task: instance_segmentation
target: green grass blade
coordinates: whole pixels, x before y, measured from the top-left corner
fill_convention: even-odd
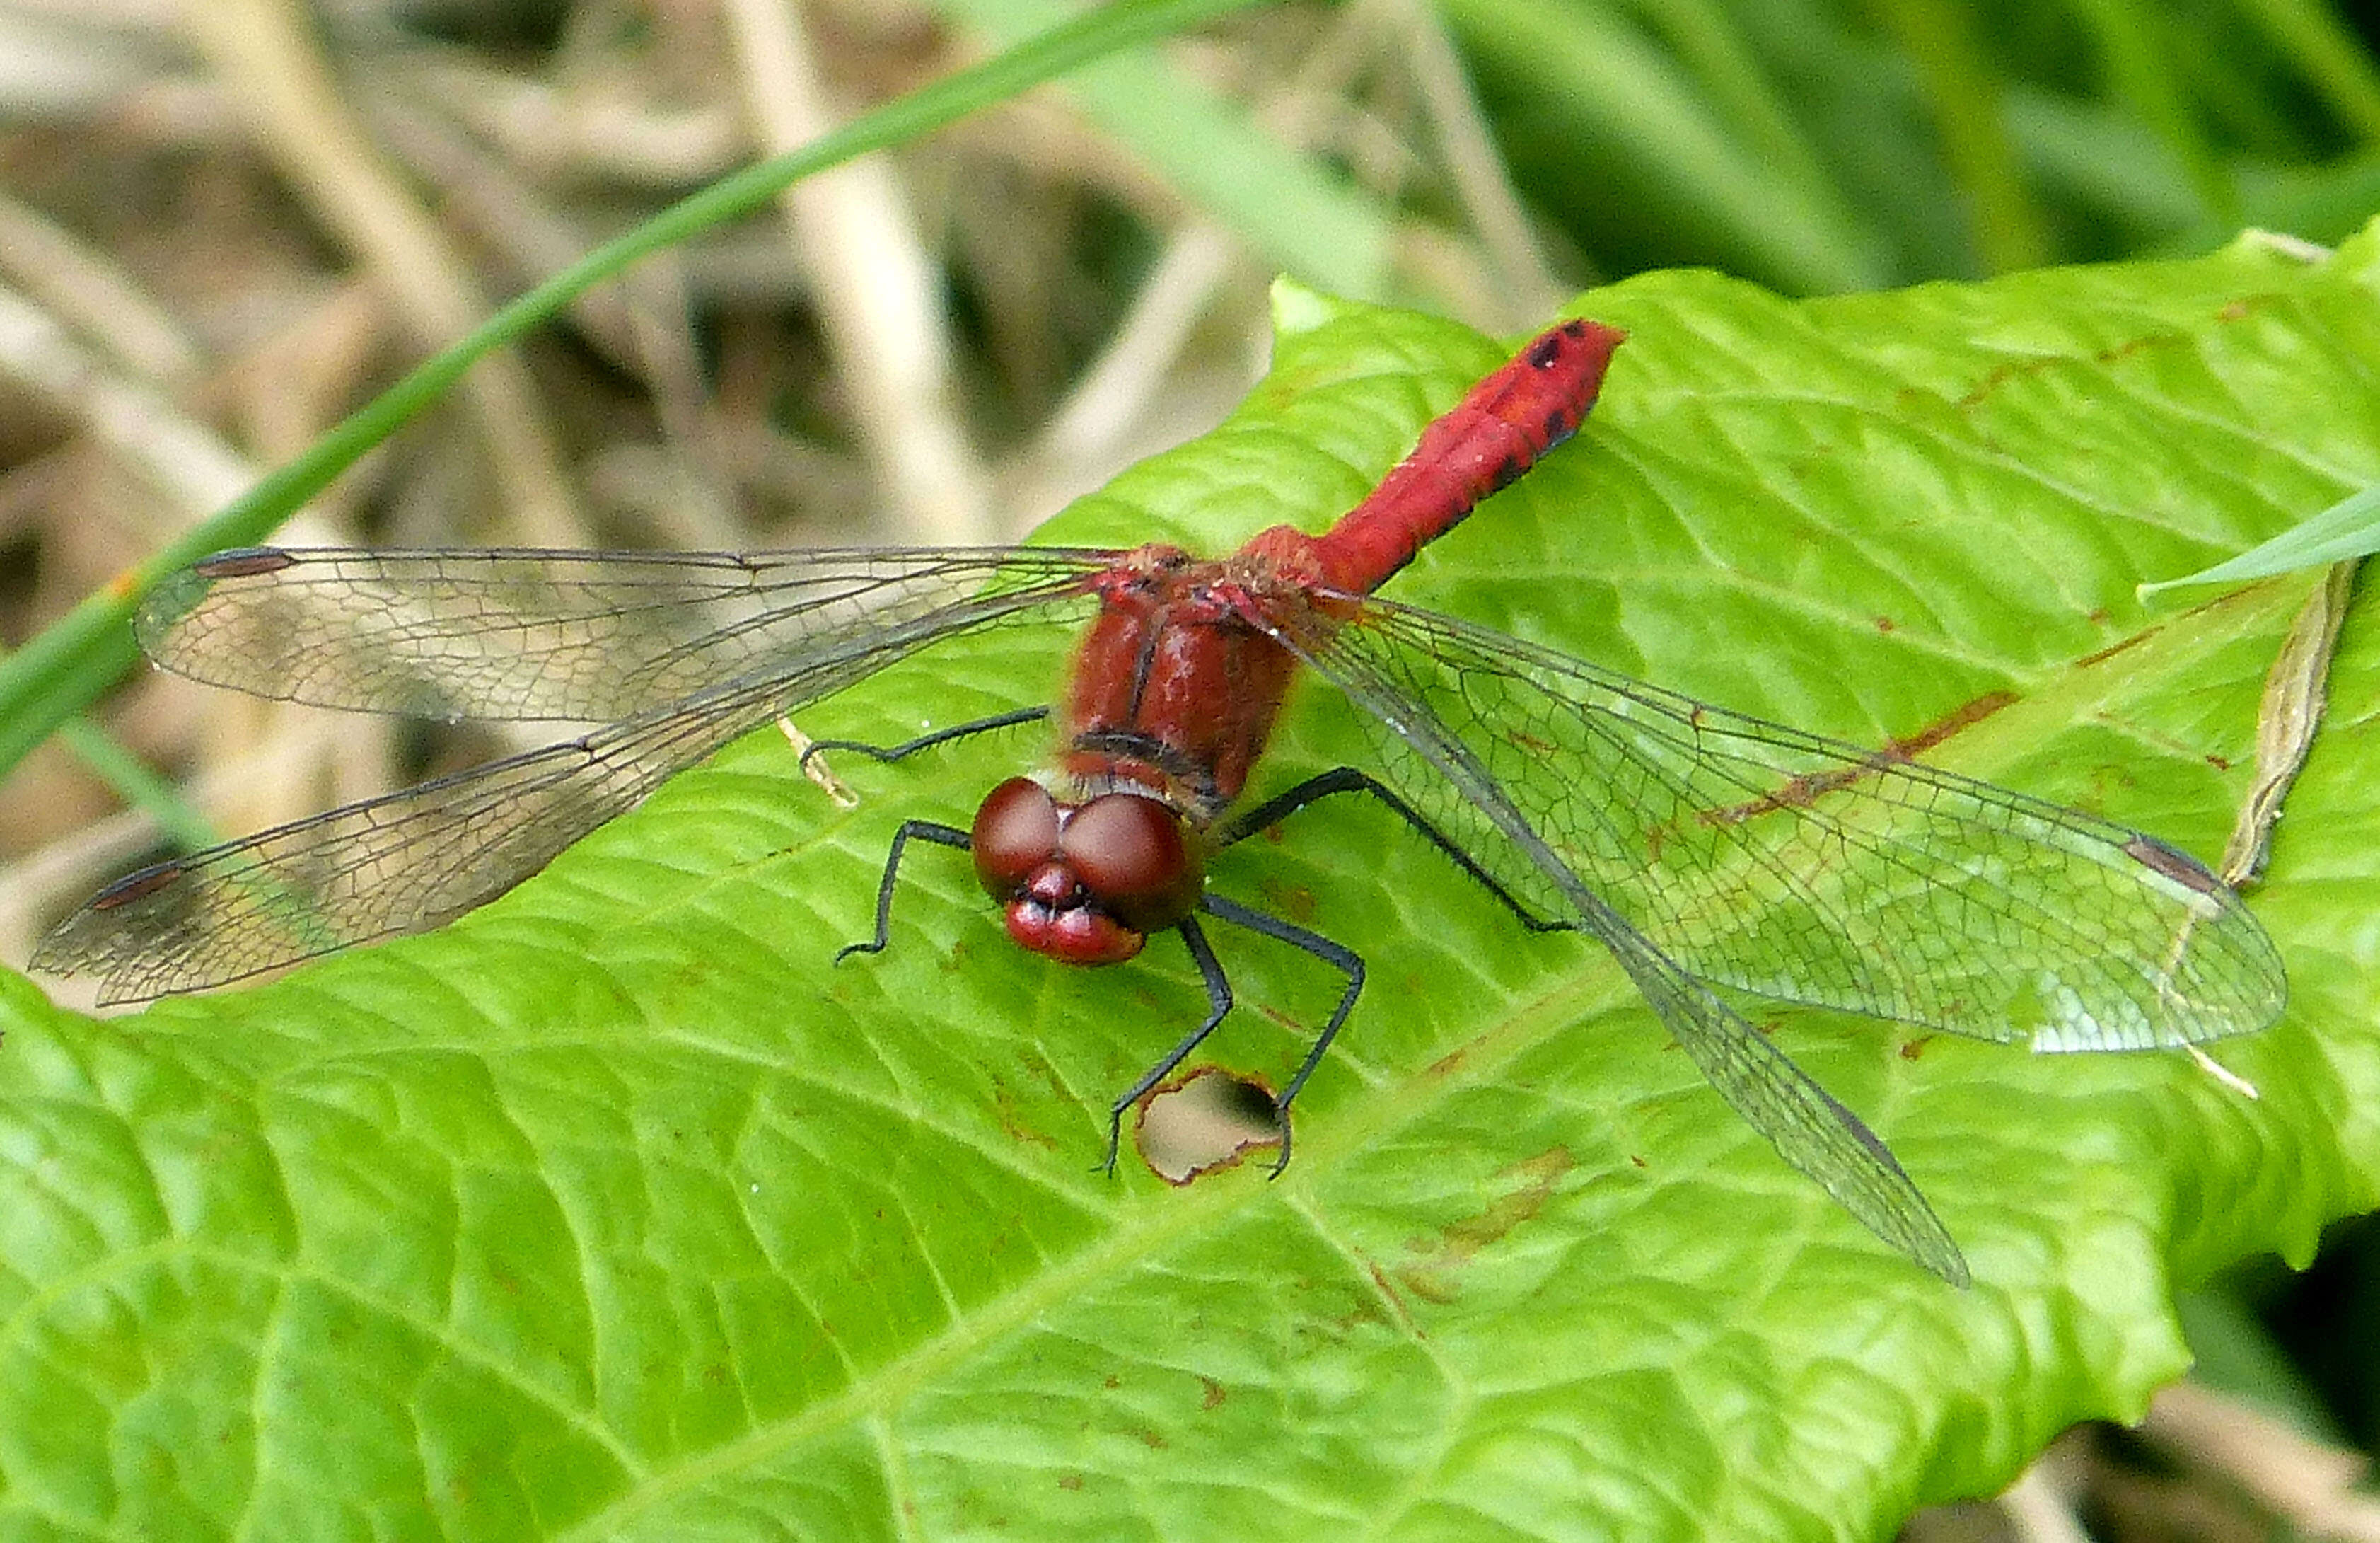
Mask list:
[[[95,723],[79,715],[67,718],[57,731],[80,761],[130,807],[144,811],[184,849],[200,849],[224,838],[173,786]]]
[[[2380,143],[2380,76],[2368,51],[2331,8],[2316,0],[2244,0],[2240,8],[2294,59],[2298,66],[2369,145]]]
[[[1877,14],[1914,66],[1948,163],[1968,211],[1977,250],[1988,273],[2010,273],[2041,263],[2053,249],[2045,217],[2025,183],[2001,107],[2004,86],[1995,61],[1973,34],[1974,19],[1956,0],[1882,0]]]
[[[1600,6],[1511,6],[1496,0],[1446,0],[1444,15],[1467,54],[1528,102],[1539,133],[1572,156],[1590,157],[1626,189],[1607,213],[1610,224],[1660,228],[1671,245],[1726,253],[1730,267],[1787,288],[1812,293],[1863,288],[1880,283],[1887,270],[1870,235],[1805,188],[1774,176],[1762,155],[1716,118],[1693,82],[1648,36]]]
[[[2235,584],[2368,555],[2380,549],[2380,484],[2360,490],[2269,540],[2232,558],[2185,576],[2140,585],[2138,592],[2143,599],[2182,585]]]
[[[1070,77],[1063,86],[1109,140],[1134,153],[1277,269],[1336,294],[1385,299],[1398,211],[1269,133],[1240,110],[1151,53],[1106,59]],[[1067,8],[1046,0],[941,0],[940,8],[1006,43],[1051,25]]]

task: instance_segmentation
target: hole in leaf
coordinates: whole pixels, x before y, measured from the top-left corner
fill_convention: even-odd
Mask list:
[[[1204,1067],[1160,1087],[1144,1103],[1135,1129],[1135,1143],[1150,1169],[1170,1183],[1184,1185],[1205,1173],[1234,1163],[1250,1148],[1278,1147],[1279,1134],[1270,1089],[1258,1080],[1241,1077],[1215,1067]]]

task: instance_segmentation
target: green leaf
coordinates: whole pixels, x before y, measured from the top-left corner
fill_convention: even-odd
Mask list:
[[[1278,1182],[1246,1167],[1173,1189],[1133,1163],[1095,1174],[1107,1100],[1196,1020],[1204,994],[1175,943],[1107,971],[1071,971],[1009,948],[958,855],[928,848],[904,871],[887,954],[830,964],[867,927],[886,843],[902,819],[965,820],[976,796],[1037,750],[1029,731],[988,735],[898,766],[844,763],[862,807],[834,809],[772,735],[735,745],[500,902],[443,932],[321,962],[277,983],[97,1023],[0,985],[0,1530],[29,1536],[602,1537],[1628,1535],[1633,1537],[1879,1536],[1918,1502],[1991,1491],[2073,1419],[2133,1414],[2183,1363],[2174,1289],[2265,1248],[2304,1258],[2323,1221],[2371,1202],[2380,1060],[2368,1023],[2380,802],[2360,738],[2380,701],[2380,637],[2351,618],[2332,678],[2333,708],[2254,901],[2293,971],[2294,1007],[2274,1030],[2216,1048],[2263,1095],[2252,1102],[2175,1055],[2036,1056],[1812,1012],[1764,1013],[1780,1044],[1890,1142],[1966,1251],[1977,1284],[1956,1292],[1882,1247],[1728,1113],[1604,956],[1576,937],[1529,937],[1377,808],[1318,807],[1216,860],[1213,886],[1345,941],[1370,961],[1370,990],[1299,1107],[1298,1159]],[[1949,724],[1933,759],[2108,814],[2211,856],[2246,787],[2262,675],[2305,585],[2276,580],[2155,620],[2131,587],[2255,541],[2380,474],[2380,434],[2361,361],[2380,346],[2370,236],[2314,267],[2244,244],[2194,263],[2066,271],[1798,305],[1708,274],[1653,274],[1580,302],[1632,333],[1585,431],[1398,577],[1392,591],[1740,708],[1874,745]],[[1504,350],[1448,324],[1285,293],[1275,372],[1217,432],[1134,469],[1053,528],[1066,541],[1175,536],[1220,551],[1277,518],[1324,525]],[[1047,694],[1068,639],[999,628],[847,692],[804,727],[881,741]],[[1270,941],[1220,934],[1241,1006],[1204,1054],[1278,1083],[1336,995],[1328,968]],[[1294,697],[1258,791],[1331,763],[1361,742],[1342,706],[1315,688]]]

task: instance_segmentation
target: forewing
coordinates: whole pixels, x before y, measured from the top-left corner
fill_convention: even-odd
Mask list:
[[[440,925],[502,893],[594,829],[636,804],[664,779],[743,733],[846,686],[921,647],[1084,594],[1070,577],[1032,588],[977,596],[889,626],[856,626],[800,657],[701,691],[588,735],[152,867],[110,884],[47,935],[31,962],[40,970],[100,977],[106,1003],[212,986],[365,942]]]
[[[799,671],[809,660],[839,656],[978,599],[1058,592],[1113,561],[1114,553],[1049,548],[839,549],[745,554],[506,550],[252,549],[223,553],[170,577],[147,597],[134,623],[143,648],[163,666],[195,679],[269,698],[351,710],[452,719],[613,721],[660,710],[725,681]]]
[[[2188,856],[2119,825],[1980,782],[1711,707],[1440,614],[1380,601],[1343,597],[1272,619],[1280,636],[1369,713],[1381,752],[1380,774],[1512,895],[1549,921],[1591,925],[1572,889],[1581,883],[1688,974],[1759,993],[2046,1050],[2126,1049],[2189,1043],[2264,1027],[2281,1012],[2287,985],[2274,945],[2236,895]]]

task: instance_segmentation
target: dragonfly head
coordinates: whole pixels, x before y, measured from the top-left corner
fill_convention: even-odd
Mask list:
[[[1001,784],[982,801],[970,833],[977,876],[989,894],[1003,905],[1006,929],[1021,946],[1067,963],[1090,966],[1123,962],[1138,954],[1148,935],[1175,927],[1192,912],[1204,883],[1195,840],[1184,817],[1160,799],[1137,793],[1111,790],[1078,803],[1062,803],[1030,778],[1016,777]]]

